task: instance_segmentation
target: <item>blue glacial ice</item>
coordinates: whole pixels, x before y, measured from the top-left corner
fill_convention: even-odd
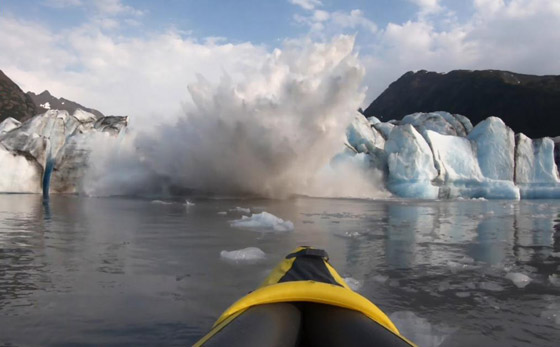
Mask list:
[[[473,127],[467,117],[441,111],[429,113],[416,113],[405,116],[401,121],[382,122],[373,116],[367,119],[362,115],[357,115],[347,131],[347,147],[351,148],[338,156],[344,155],[352,157],[367,156],[359,159],[382,172],[386,188],[396,196],[408,198],[431,199],[484,198],[489,199],[560,198],[560,182],[558,168],[555,160],[558,156],[558,138],[531,139],[522,134],[515,134],[499,117],[490,117]]]

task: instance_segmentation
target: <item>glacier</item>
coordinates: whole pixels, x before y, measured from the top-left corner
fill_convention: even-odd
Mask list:
[[[0,123],[0,192],[15,193],[42,193],[45,198],[49,197],[49,192],[66,193],[76,193],[80,191],[80,184],[88,166],[88,156],[91,149],[88,140],[95,136],[112,138],[124,131],[128,122],[128,117],[109,116],[99,118],[91,113],[78,109],[71,115],[66,111],[51,109],[44,113],[37,115],[23,123],[9,117]]]
[[[366,118],[357,112],[347,130],[346,150],[336,156],[330,163],[345,160],[340,156],[357,157],[370,168],[377,168],[382,174],[385,187],[396,196],[406,198],[431,199],[483,198],[487,199],[560,198],[560,181],[558,167],[560,159],[560,137],[536,139],[531,139],[521,133],[516,135],[499,117],[490,117],[473,126],[467,117],[442,111],[426,113],[420,112],[408,115],[401,120],[380,121],[377,117]]]
[[[560,175],[558,169],[560,158],[560,137],[532,139],[521,133],[515,134],[499,117],[490,117],[473,126],[467,117],[442,111],[426,113],[420,112],[408,115],[401,120],[382,121],[375,117],[365,118],[360,112],[355,112],[353,119],[346,129],[343,149],[330,160],[328,173],[340,180],[342,176],[350,174],[344,168],[360,172],[363,177],[397,197],[421,199],[516,199],[560,198]],[[116,145],[125,135],[129,117],[100,117],[79,109],[72,113],[51,109],[22,123],[12,118],[5,119],[0,126],[0,193],[42,193],[46,199],[50,193],[88,193],[84,186],[87,172],[92,170],[89,158],[95,143],[115,141]],[[261,213],[233,222],[234,226],[244,226],[255,223],[275,230],[280,224],[284,230],[294,228]],[[350,183],[365,190],[364,182],[347,176]],[[119,152],[109,149],[104,155],[115,156]]]

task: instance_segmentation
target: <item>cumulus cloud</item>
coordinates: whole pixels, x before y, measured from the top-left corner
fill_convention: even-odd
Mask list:
[[[125,14],[139,16],[143,14],[144,12],[130,6],[123,4],[121,0],[94,0],[90,3],[92,3],[98,11],[104,15],[114,16],[117,15],[121,15]]]
[[[64,97],[98,109],[105,113],[140,116],[154,116],[158,121],[171,116],[181,110],[181,103],[188,102],[187,84],[201,74],[210,80],[218,80],[225,70],[234,76],[243,74],[244,70],[264,59],[266,52],[265,48],[249,43],[233,44],[214,39],[203,42],[173,30],[155,34],[145,38],[123,37],[105,33],[98,22],[91,22],[81,27],[60,32],[56,32],[35,23],[0,16],[0,44],[3,48],[0,54],[0,65],[5,73],[16,81],[23,89],[39,92],[47,88],[55,95]]]
[[[116,0],[85,1],[81,0],[48,0],[50,6],[82,6],[90,16],[88,21],[77,27],[62,29],[0,15],[0,67],[25,89],[38,92],[46,88],[56,95],[65,96],[108,113],[150,115],[157,111],[165,114],[174,112],[182,101],[191,101],[185,86],[200,72],[210,80],[218,80],[224,70],[232,74],[241,74],[252,64],[258,63],[267,54],[267,49],[252,43],[230,43],[226,40],[213,38],[198,38],[178,30],[159,31],[139,36],[124,35],[121,30],[131,25],[141,29],[144,12]],[[411,14],[407,20],[376,23],[362,9],[340,10],[318,0],[290,0],[297,6],[294,21],[304,36],[323,42],[341,33],[356,35],[360,58],[366,67],[365,85],[369,88],[364,106],[368,104],[392,82],[407,71],[424,69],[445,72],[455,69],[500,69],[532,74],[557,74],[560,69],[560,31],[554,30],[560,21],[560,2],[556,0],[471,0],[471,13],[462,13],[460,19],[453,16],[453,3],[433,0],[409,0],[417,4],[416,13]]]
[[[83,4],[81,0],[46,0],[45,2],[44,0],[44,5],[55,8],[62,8],[73,7],[82,6]]]
[[[557,27],[560,22],[560,2],[553,0],[473,0],[474,14],[461,22],[448,22],[449,9],[444,9],[441,14],[427,18],[419,14],[415,20],[409,20],[403,23],[389,23],[378,31],[378,37],[374,42],[372,52],[362,52],[362,58],[367,70],[365,83],[369,87],[366,106],[393,81],[407,71],[423,69],[444,72],[456,69],[498,69],[531,74],[557,74],[560,69],[560,31],[550,29]],[[429,7],[439,5],[436,1],[420,1]]]
[[[366,18],[361,10],[355,9],[348,12],[340,11],[334,11],[330,12],[322,10],[315,10],[307,14],[295,14],[294,19],[296,23],[304,25],[308,27],[311,35],[322,39],[326,39],[340,33],[346,33],[350,30],[355,32],[362,30],[367,34],[371,34],[377,32],[377,25],[372,21]]]
[[[420,15],[424,15],[431,14],[439,12],[443,10],[443,8],[440,4],[440,0],[408,0],[411,2],[417,5],[420,9],[419,13]]]
[[[312,10],[317,7],[322,5],[321,1],[319,0],[289,0],[289,2],[302,8],[306,10]]]

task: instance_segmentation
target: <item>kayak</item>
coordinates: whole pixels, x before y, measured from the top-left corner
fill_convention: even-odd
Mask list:
[[[304,246],[296,249],[285,257],[269,275],[261,286],[240,299],[223,312],[206,335],[193,346],[416,346],[405,338],[385,313],[369,300],[352,290],[343,279],[329,263],[327,253],[323,250]]]

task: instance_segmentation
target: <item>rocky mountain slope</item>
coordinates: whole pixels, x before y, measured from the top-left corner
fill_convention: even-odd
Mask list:
[[[457,70],[444,74],[422,70],[417,72],[408,72],[390,85],[364,112],[365,117],[375,116],[383,120],[398,119],[415,112],[428,112],[444,110],[453,114],[461,114],[467,116],[474,125],[490,116],[501,117],[515,133],[522,133],[534,138],[560,135],[560,76],[536,76],[496,70],[485,70],[477,71]]]
[[[36,106],[30,96],[25,93],[9,78],[0,70],[0,123],[5,119],[10,117],[20,121],[24,121],[37,114]]]
[[[68,100],[64,98],[57,98],[51,95],[49,91],[46,90],[39,94],[36,94],[32,92],[27,92],[27,95],[32,99],[36,106],[38,111],[37,113],[43,113],[50,109],[64,110],[68,112],[69,114],[73,114],[76,110],[81,109],[87,112],[91,113],[95,115],[99,118],[104,116],[100,111],[83,106],[73,101]]]

